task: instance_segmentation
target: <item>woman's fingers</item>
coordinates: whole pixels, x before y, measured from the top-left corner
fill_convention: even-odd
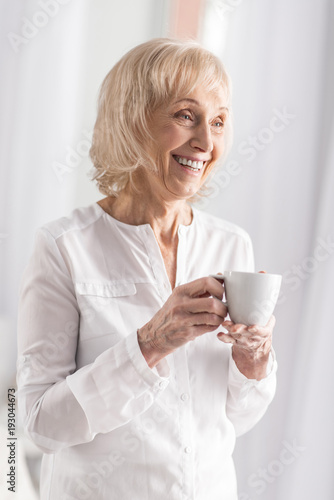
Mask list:
[[[175,288],[166,302],[162,307],[148,323],[138,330],[138,341],[141,349],[150,367],[164,356],[197,337],[207,332],[215,330],[224,320],[227,314],[227,308],[222,302],[224,288],[217,280],[211,277],[205,277]]]
[[[176,290],[179,294],[187,295],[194,298],[209,294],[209,296],[213,296],[220,300],[223,300],[224,291],[223,287],[219,281],[212,277],[203,277],[205,278],[200,278],[184,285],[179,286]]]
[[[231,333],[236,333],[245,332],[256,333],[260,335],[266,335],[273,330],[276,322],[275,316],[272,315],[268,321],[267,325],[263,326],[256,325],[251,325],[249,326],[241,324],[236,324],[231,321],[227,320],[222,323],[222,326],[227,329]]]
[[[189,312],[195,314],[204,312],[208,313],[215,314],[221,318],[223,322],[227,314],[227,308],[221,301],[214,297],[203,298],[196,298],[190,299],[187,308]]]
[[[170,320],[176,328],[182,329],[191,327],[195,328],[200,325],[214,326],[216,328],[223,322],[227,314],[227,308],[222,302],[214,297],[206,298],[191,298],[183,298],[178,301],[174,301],[170,308]],[[196,331],[196,336],[199,334]]]
[[[234,333],[238,333],[242,332],[247,331],[248,327],[246,325],[242,324],[233,323],[232,321],[224,321],[222,324],[223,327],[229,331],[227,332]]]
[[[205,325],[218,326],[223,322],[227,315],[227,308],[222,302],[223,290],[221,285],[213,278],[202,278],[181,286],[175,289],[169,299],[171,315],[174,321],[179,322],[187,327],[192,326]]]
[[[275,317],[272,315],[267,325],[263,327],[258,325],[253,325],[249,326],[240,324],[235,324],[230,321],[225,321],[221,324],[227,331],[227,333],[220,333],[217,335],[218,339],[226,343],[231,343],[238,346],[238,347],[246,349],[250,351],[255,351],[259,349],[262,349],[265,344],[271,343],[272,332],[275,325]]]

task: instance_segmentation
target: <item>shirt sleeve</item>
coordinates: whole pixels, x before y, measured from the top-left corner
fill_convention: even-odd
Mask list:
[[[131,332],[114,346],[99,355],[94,362],[76,370],[76,354],[80,325],[80,316],[72,280],[69,272],[52,235],[44,228],[37,233],[34,251],[24,274],[21,285],[18,324],[18,347],[17,378],[19,413],[25,429],[37,446],[47,453],[52,453],[67,447],[91,441],[99,433],[106,433],[125,424],[148,409],[158,395],[169,383],[169,368],[166,360],[162,360],[154,370],[149,368],[139,348],[136,331]]]
[[[262,418],[273,398],[276,390],[276,378],[277,364],[274,351],[272,348],[269,359],[267,370],[267,376],[261,380],[249,379],[242,374],[237,367],[233,359],[231,349],[228,380],[228,392],[226,408],[227,416],[233,424],[235,429],[236,435],[239,436],[245,433],[249,430]]]
[[[240,372],[232,356],[232,348],[231,348],[229,364],[228,387],[228,391],[226,409],[227,416],[233,424],[237,436],[244,434],[254,426],[263,416],[274,397],[276,389],[276,380],[277,364],[274,350],[272,349],[270,355],[267,368],[267,376],[263,379],[259,381],[255,379],[249,379]],[[255,266],[253,246],[251,239],[246,232],[245,243],[245,255],[244,259],[247,271],[251,272],[255,272]]]

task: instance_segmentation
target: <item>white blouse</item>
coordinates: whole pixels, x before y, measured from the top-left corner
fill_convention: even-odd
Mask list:
[[[110,217],[98,204],[75,210],[70,216],[47,224],[38,231],[34,251],[24,274],[21,288],[18,327],[18,402],[25,429],[32,439],[44,452],[41,475],[41,500],[219,500],[237,500],[236,481],[232,455],[236,436],[248,431],[263,415],[275,392],[276,378],[276,360],[272,362],[266,378],[260,381],[248,379],[240,373],[231,357],[231,347],[216,339],[217,331],[205,334],[165,358],[153,369],[149,368],[138,345],[137,332],[163,305],[172,291],[158,244],[150,224],[132,226]],[[227,269],[253,271],[253,253],[249,236],[239,227],[193,208],[193,221],[189,226],[179,225],[176,286]]]

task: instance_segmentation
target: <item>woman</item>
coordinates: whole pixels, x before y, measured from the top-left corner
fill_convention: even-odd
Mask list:
[[[219,159],[226,153],[231,135],[230,83],[224,68],[218,59],[195,43],[156,39],[136,47],[123,57],[107,76],[102,85],[91,153],[99,190],[107,196],[94,205],[74,211],[70,216],[48,224],[38,232],[35,249],[23,279],[19,320],[18,382],[20,407],[26,430],[34,441],[44,452],[41,476],[41,499],[148,500],[166,499],[237,500],[236,483],[232,455],[236,437],[251,428],[263,415],[274,394],[276,363],[270,353],[274,318],[264,327],[249,328],[226,320],[227,310],[222,302],[223,288],[220,282],[209,275],[226,269],[253,270],[252,246],[248,235],[237,226],[192,208],[189,202],[204,190],[205,181]]]

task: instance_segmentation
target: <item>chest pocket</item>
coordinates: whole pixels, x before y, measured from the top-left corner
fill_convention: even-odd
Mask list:
[[[117,334],[121,337],[123,333],[128,332],[131,326],[127,320],[127,316],[138,300],[137,296],[137,289],[135,283],[118,281],[113,281],[106,283],[76,283],[75,286],[80,313],[80,340],[82,341],[91,338]]]

